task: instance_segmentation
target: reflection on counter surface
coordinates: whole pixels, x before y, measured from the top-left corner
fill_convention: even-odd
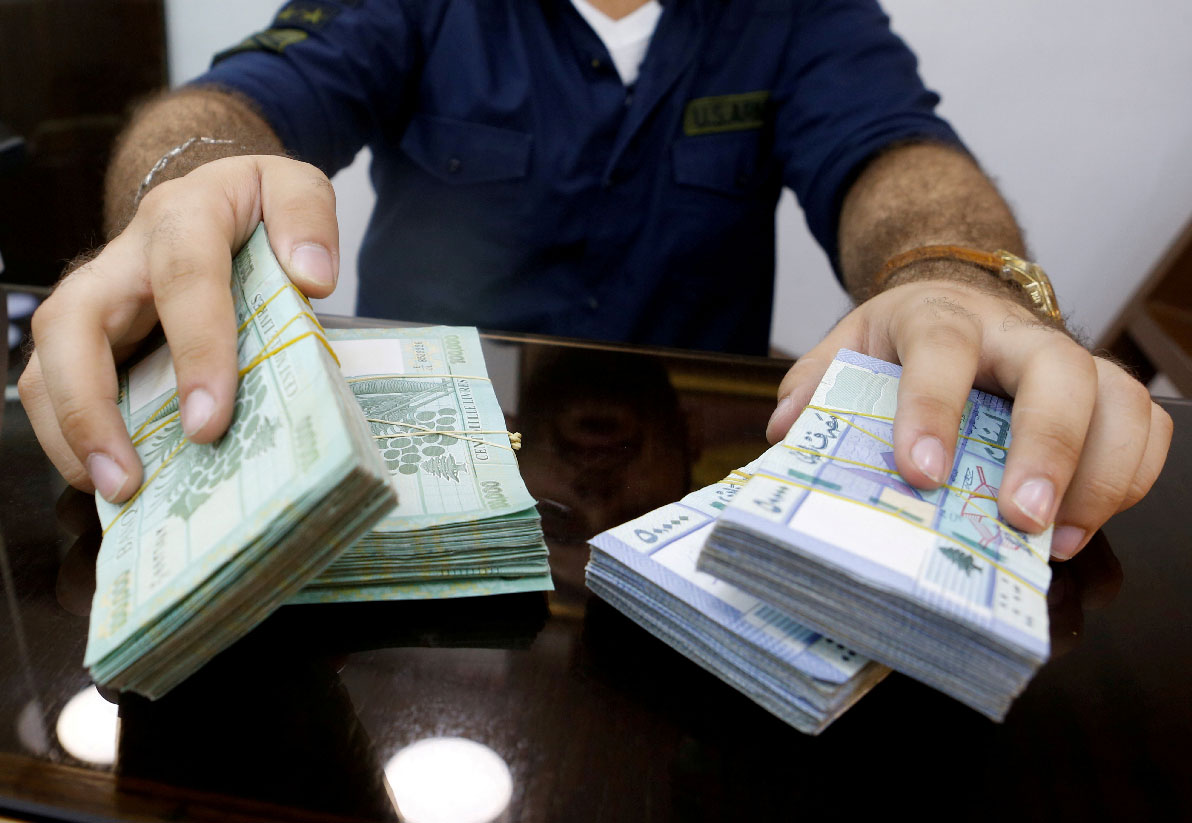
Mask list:
[[[99,765],[112,765],[116,759],[119,721],[116,706],[103,698],[93,684],[85,688],[69,700],[59,715],[56,725],[57,739],[67,753],[78,760]]]
[[[699,447],[692,443],[686,418],[662,362],[654,358],[620,353],[562,349],[536,357],[523,375],[519,409],[531,411],[517,420],[524,438],[518,461],[528,488],[539,504],[544,534],[552,551],[552,567],[560,597],[575,600],[584,597],[583,568],[588,556],[587,540],[596,534],[685,495],[691,488],[691,454]]]
[[[508,806],[512,793],[512,777],[507,764],[495,751],[479,742],[457,737],[435,737],[415,741],[398,752],[386,763],[385,772],[399,816],[409,823],[488,823],[500,816]]]
[[[447,601],[285,607],[159,702],[95,692],[82,666],[98,536],[91,498],[64,489],[40,452],[18,404],[7,402],[0,432],[0,617],[0,809],[65,819],[384,820],[486,819],[535,821],[789,819],[793,814],[887,813],[929,785],[932,803],[963,818],[1189,818],[1191,708],[1185,694],[1189,674],[1192,566],[1182,514],[1192,466],[1192,406],[1171,406],[1178,438],[1163,479],[1145,503],[1117,518],[1072,562],[1057,565],[1049,603],[1054,655],[1000,727],[905,677],[892,676],[819,738],[804,737],[586,593],[582,583],[588,536],[723,477],[765,449],[763,433],[785,362],[489,338],[485,353],[510,429],[523,432],[522,471],[541,508],[557,592]]]

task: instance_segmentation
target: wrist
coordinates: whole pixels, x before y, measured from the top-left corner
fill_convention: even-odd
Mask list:
[[[874,286],[868,294],[867,299],[903,286],[920,285],[955,286],[1002,299],[1026,310],[1023,318],[1067,333],[1067,329],[1062,319],[1055,319],[1040,315],[1030,297],[1015,283],[1004,280],[978,266],[950,260],[920,260],[902,267],[885,278],[879,286]]]
[[[920,280],[941,280],[957,283],[962,282],[989,293],[1009,297],[1030,310],[1040,320],[1057,328],[1063,328],[1063,323],[1049,278],[1041,267],[1012,253],[1001,250],[992,252],[956,245],[925,245],[902,252],[891,257],[873,278],[870,285],[871,293],[878,293],[890,287]]]
[[[212,149],[220,156],[226,156],[226,153],[239,153],[245,151],[247,147],[238,144],[236,140],[203,136],[192,136],[166,151],[149,170],[139,185],[133,199],[134,212],[146,194],[155,184],[180,175],[167,173],[167,168],[172,164],[178,166],[187,165],[187,170],[194,165],[179,159],[189,152],[197,155],[205,149]],[[228,147],[221,150],[215,147]]]
[[[285,155],[285,149],[268,124],[245,99],[222,90],[185,88],[145,104],[134,116],[131,124],[116,143],[105,177],[104,226],[109,237],[115,236],[128,225],[142,199],[160,183],[184,176],[194,169],[213,161],[237,155]],[[208,141],[196,140],[184,149],[180,148],[196,137],[208,137]]]

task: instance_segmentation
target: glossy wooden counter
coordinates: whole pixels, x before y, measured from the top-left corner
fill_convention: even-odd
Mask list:
[[[1115,518],[1076,561],[1058,566],[1050,600],[1054,655],[1001,726],[908,679],[893,675],[817,739],[800,735],[584,592],[586,537],[721,477],[765,448],[762,432],[785,364],[778,361],[588,347],[573,342],[489,337],[485,353],[511,427],[524,433],[521,467],[542,509],[558,591],[548,599],[536,596],[416,603],[287,607],[160,702],[119,697],[119,715],[93,692],[82,664],[98,534],[90,499],[68,492],[42,457],[18,403],[5,403],[0,447],[0,814],[81,820],[397,820],[383,768],[397,751],[424,737],[463,737],[486,744],[508,764],[514,785],[504,821],[792,820],[819,813],[842,819],[907,811],[928,819],[1187,819],[1192,816],[1192,597],[1192,404],[1172,402],[1176,442],[1159,485],[1140,506]]]

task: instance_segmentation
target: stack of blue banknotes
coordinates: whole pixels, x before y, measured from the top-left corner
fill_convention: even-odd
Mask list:
[[[594,537],[586,577],[592,591],[666,643],[738,689],[761,706],[802,732],[816,735],[882,679],[889,669],[866,659],[833,637],[805,627],[753,595],[695,568],[699,551],[719,516],[747,482],[762,458],[730,475],[722,481]]]
[[[1010,442],[1010,402],[973,390],[960,425],[954,463],[945,485],[928,493],[909,486],[894,469],[892,433],[900,371],[897,366],[843,349],[832,363],[812,399],[782,443],[765,454],[742,490],[724,508],[702,549],[697,568],[746,591],[799,622],[834,637],[860,653],[946,693],[998,721],[1049,655],[1048,601],[1050,532],[1030,536],[1009,526],[998,514],[997,495]]]

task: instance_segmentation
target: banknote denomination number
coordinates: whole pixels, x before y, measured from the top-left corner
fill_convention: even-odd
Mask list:
[[[481,491],[486,507],[493,509],[505,507],[509,505],[500,481],[494,480],[485,480],[480,483]]]
[[[118,632],[126,622],[129,616],[131,599],[131,576],[129,570],[124,570],[114,579],[109,590],[109,599],[111,607],[108,634],[110,636]]]
[[[448,335],[444,337],[444,345],[449,363],[454,364],[463,364],[467,362],[463,347],[462,342],[458,335]]]

